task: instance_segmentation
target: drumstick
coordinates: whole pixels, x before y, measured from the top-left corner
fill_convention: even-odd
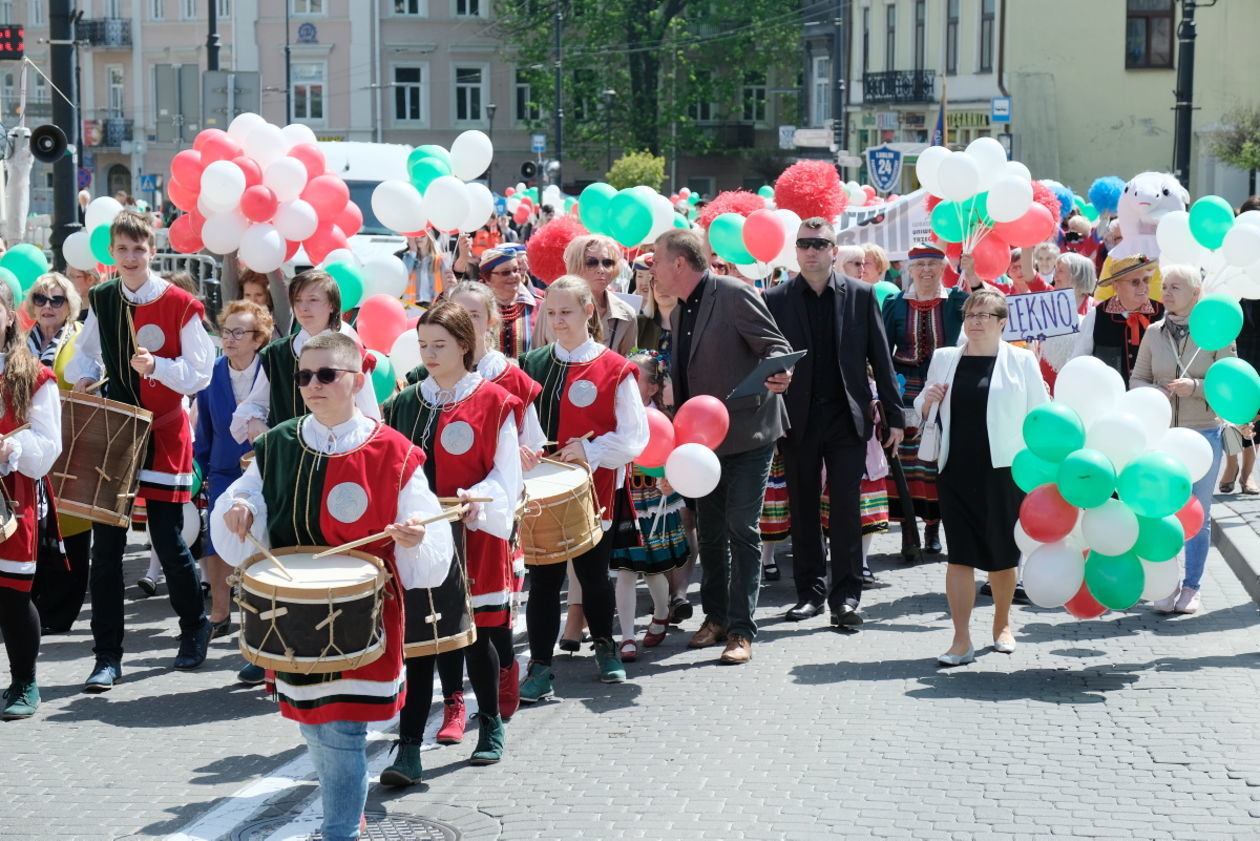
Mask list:
[[[106,376],[101,379],[90,385],[85,389],[89,392],[95,391],[101,387],[108,382],[109,378],[110,377]]]
[[[277,557],[250,532],[246,532],[246,536],[262,553],[266,557],[273,562],[276,567],[288,580],[293,581],[294,579],[292,575]]]
[[[439,503],[444,506],[460,505],[464,502],[471,502],[482,503],[495,501],[490,497],[472,497],[467,500],[463,500],[457,497],[439,497]]]
[[[581,441],[589,440],[594,435],[593,431],[589,431],[576,439],[576,440]],[[546,441],[543,446],[560,446],[559,441]]]
[[[335,554],[370,543],[390,537],[390,533],[383,531],[322,551],[312,556],[312,558],[319,558]],[[445,508],[441,513],[425,519],[416,525],[427,525],[439,521],[457,519],[461,514],[459,507]]]
[[[6,433],[0,434],[0,440],[6,439],[23,431],[30,429],[30,424],[26,423]]]
[[[133,314],[129,306],[124,309],[126,309],[127,321],[130,335],[133,345],[133,352],[139,348]]]

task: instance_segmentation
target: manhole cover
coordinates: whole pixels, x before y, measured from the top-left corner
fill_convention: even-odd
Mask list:
[[[367,829],[360,837],[362,841],[458,841],[463,837],[461,831],[450,824],[431,819],[411,816],[393,815],[377,812],[366,812]],[[318,819],[308,823],[295,820],[291,817],[282,817],[257,822],[247,825],[232,835],[232,841],[308,841],[322,841]]]

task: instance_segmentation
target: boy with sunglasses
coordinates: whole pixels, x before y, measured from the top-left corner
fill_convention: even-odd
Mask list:
[[[444,520],[421,526],[422,521],[440,511],[423,469],[424,452],[399,433],[357,410],[354,398],[366,382],[357,345],[346,336],[330,333],[312,337],[300,354],[294,380],[309,413],[283,422],[255,440],[255,462],[216,502],[211,517],[211,537],[223,560],[237,567],[256,551],[246,534],[271,547],[340,545],[382,531],[389,536],[358,548],[383,560],[389,575],[382,614],[387,652],[374,662],[349,671],[316,676],[272,672],[282,715],[299,723],[317,771],[323,803],[323,838],[346,839],[358,837],[368,784],[366,751],[368,722],[385,722],[397,715],[405,700],[403,654],[403,588],[437,587],[448,574],[452,553],[451,530]]]

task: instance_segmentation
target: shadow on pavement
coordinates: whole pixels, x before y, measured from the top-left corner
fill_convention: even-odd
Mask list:
[[[47,717],[50,721],[72,722],[89,720],[124,728],[170,728],[172,710],[178,710],[180,726],[189,727],[261,715],[275,715],[276,705],[266,699],[257,687],[226,686],[196,689],[180,693],[168,693],[147,697],[128,697],[126,688],[132,677],[124,664],[124,681],[110,692],[100,695],[83,695],[67,704],[61,711]]]

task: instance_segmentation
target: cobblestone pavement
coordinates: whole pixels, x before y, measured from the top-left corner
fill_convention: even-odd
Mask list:
[[[630,667],[628,684],[600,685],[590,653],[556,659],[560,700],[523,708],[509,726],[505,761],[484,769],[465,765],[476,731],[462,745],[425,750],[426,783],[402,792],[371,789],[369,838],[385,837],[386,816],[442,820],[470,839],[987,839],[1248,839],[1260,837],[1260,640],[1256,606],[1218,553],[1209,558],[1202,614],[1161,618],[1144,606],[1089,621],[1031,607],[1015,608],[1019,649],[1009,657],[985,648],[973,666],[940,671],[933,660],[950,642],[940,562],[905,567],[889,554],[874,557],[881,586],[865,595],[861,632],[843,636],[827,629],[825,616],[795,625],[779,618],[793,599],[789,577],[762,590],[761,627],[749,666],[717,666],[718,649],[692,651],[684,645],[699,615]],[[101,697],[78,691],[91,666],[87,612],[74,632],[45,639],[39,667],[45,703],[36,719],[0,725],[0,784],[9,794],[0,810],[0,839],[289,838],[308,830],[318,811],[300,736],[255,689],[231,686],[236,640],[215,642],[207,666],[192,674],[173,672],[174,624],[162,590],[157,598],[129,600],[125,682]],[[988,643],[989,602],[982,597],[973,624],[977,644]],[[373,768],[386,764],[387,733],[374,741]],[[875,552],[895,552],[896,535],[877,538]],[[141,574],[138,554],[128,562],[128,582]],[[268,822],[251,835],[249,821]]]

